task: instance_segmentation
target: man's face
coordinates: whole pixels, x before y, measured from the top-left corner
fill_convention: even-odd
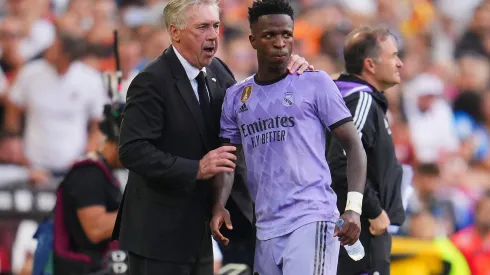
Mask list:
[[[216,6],[207,4],[189,5],[186,16],[187,18],[185,28],[180,30],[173,27],[171,27],[171,34],[175,42],[179,43],[181,47],[181,53],[191,64],[199,69],[210,64],[218,48],[218,33],[220,21],[219,18],[219,11]]]
[[[398,58],[398,50],[396,45],[392,38],[390,37],[379,43],[380,49],[378,56],[378,62],[374,62],[374,66],[373,70],[376,80],[386,88],[384,89],[400,84],[401,80],[400,74],[400,70],[403,65],[402,61]]]
[[[293,49],[294,37],[293,39],[294,23],[290,15],[278,14],[270,15],[261,16],[258,20],[252,27],[252,34],[249,38],[253,48],[257,50],[257,56],[260,63],[264,63],[271,67],[286,68],[288,62]]]

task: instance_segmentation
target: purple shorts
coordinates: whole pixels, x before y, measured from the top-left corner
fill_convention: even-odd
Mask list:
[[[336,275],[339,253],[340,243],[336,237],[333,237],[335,224],[323,221],[307,224],[286,235],[264,241],[256,240],[256,246],[254,264],[254,275]]]

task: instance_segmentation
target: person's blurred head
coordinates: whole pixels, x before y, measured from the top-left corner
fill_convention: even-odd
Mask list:
[[[444,90],[444,84],[440,78],[433,74],[427,73],[423,73],[416,76],[412,81],[410,86],[410,90],[405,91],[416,99],[417,104],[419,111],[424,112],[429,111],[433,105],[433,104],[438,98],[442,97]]]
[[[238,79],[244,79],[249,76],[255,71],[256,67],[257,60],[255,54],[253,50],[250,46],[247,36],[241,36],[233,39],[226,44],[226,51],[227,55],[226,62],[237,78]]]
[[[140,43],[136,40],[129,37],[124,40],[122,40],[119,46],[120,63],[121,69],[125,74],[129,73],[130,71],[135,69],[141,60],[141,54],[142,52]]]
[[[29,5],[31,0],[7,0],[7,10],[9,15],[20,16],[25,16],[29,11]]]
[[[294,27],[294,11],[290,4],[285,0],[264,0],[260,1],[255,1],[249,9],[249,20],[251,31],[249,39],[252,46],[257,52],[257,56],[259,67],[263,65],[267,67],[282,70],[286,70],[289,59],[292,53],[294,41],[293,37]]]
[[[0,39],[1,43],[4,48],[11,44],[17,45],[21,40],[27,36],[22,25],[24,24],[21,19],[17,17],[13,16],[8,16],[2,20],[0,27]]]
[[[92,63],[92,65],[100,69],[101,64],[106,60],[110,59],[114,54],[114,47],[113,49],[114,39],[113,33],[110,29],[104,28],[100,28],[94,27],[88,32],[86,36],[87,44],[87,50],[86,55],[84,61]]]
[[[458,59],[458,67],[459,71],[458,78],[456,81],[457,87],[461,90],[474,90],[480,92],[485,90],[489,88],[490,82],[490,63],[485,56],[468,54]]]
[[[482,235],[486,235],[486,234],[490,233],[490,190],[486,190],[486,192],[484,192],[483,196],[477,203],[475,209],[475,225]]]
[[[85,35],[85,31],[82,27],[80,23],[79,19],[76,15],[68,13],[65,13],[65,14],[57,18],[55,23],[57,28],[62,30],[65,32],[72,34],[72,35],[81,36]]]
[[[344,60],[347,73],[359,76],[372,85],[382,91],[401,83],[400,72],[403,64],[398,55],[398,50],[395,39],[388,29],[382,28],[374,28],[366,26],[354,29],[346,38],[344,46]]]
[[[490,20],[488,20],[490,16],[490,2],[486,1],[483,1],[475,10],[473,14],[473,18],[472,27],[474,31],[481,33],[485,32],[490,31]]]
[[[58,29],[56,38],[50,47],[46,51],[44,55],[45,60],[52,64],[60,73],[64,73],[72,62],[78,60],[83,57],[86,53],[87,49],[87,45],[86,41],[83,37],[79,37],[68,33]]]
[[[190,64],[199,69],[209,65],[213,59],[218,47],[218,34],[220,22],[219,15],[219,8],[216,0],[170,0],[164,10],[164,18],[165,24],[173,45],[178,51]]]
[[[425,240],[432,240],[436,235],[438,226],[435,218],[432,214],[427,211],[422,211],[415,214],[410,218],[409,229],[411,237],[420,239]]]
[[[94,24],[111,24],[115,22],[117,14],[117,6],[116,1],[112,0],[98,0],[94,2],[93,13]]]
[[[152,29],[147,36],[144,43],[142,44],[145,57],[148,60],[152,60],[161,55],[164,50],[170,46],[170,42],[169,40],[168,33],[166,29],[158,28],[156,29]]]
[[[414,184],[418,190],[421,197],[424,198],[429,198],[433,193],[440,185],[440,172],[439,168],[436,164],[432,163],[424,163],[419,165],[416,169],[415,173]]]
[[[457,97],[453,103],[453,112],[463,112],[471,116],[474,121],[480,123],[484,121],[484,116],[482,110],[483,105],[482,94],[474,91],[462,91],[458,97]]]

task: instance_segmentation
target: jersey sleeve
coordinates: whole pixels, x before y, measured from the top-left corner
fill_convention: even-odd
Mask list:
[[[318,115],[321,120],[326,127],[331,131],[347,122],[352,121],[352,117],[350,112],[345,103],[338,88],[328,74],[321,72],[322,75],[318,87],[317,98],[316,102]]]
[[[347,106],[353,115],[353,121],[363,144],[364,148],[368,148],[372,147],[376,139],[376,128],[377,120],[376,116],[375,103],[373,102],[373,98],[369,92],[360,92],[354,95],[351,95],[352,99],[347,100]]]
[[[106,184],[107,179],[103,171],[98,167],[94,165],[88,166],[80,167],[73,171],[69,178],[69,182],[66,182],[64,188],[69,198],[77,209],[92,206],[104,206],[106,205],[104,185]]]
[[[220,133],[220,137],[223,141],[223,143],[240,144],[242,143],[241,138],[240,131],[238,125],[235,104],[234,100],[235,98],[232,88],[227,90],[222,108],[220,123],[221,127]]]

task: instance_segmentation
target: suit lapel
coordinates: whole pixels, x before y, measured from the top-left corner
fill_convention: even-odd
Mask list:
[[[206,133],[205,123],[202,115],[200,106],[190,82],[184,69],[176,55],[171,45],[165,52],[166,57],[169,61],[170,66],[173,74],[177,81],[177,89],[181,95],[185,102],[187,107],[192,115],[196,123],[201,137],[205,145],[209,149],[209,141],[207,140]]]

